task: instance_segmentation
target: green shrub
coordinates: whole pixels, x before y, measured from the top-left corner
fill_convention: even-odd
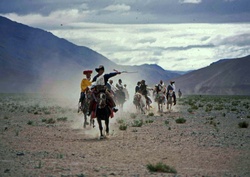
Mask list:
[[[149,164],[148,163],[147,168],[150,172],[154,172],[169,173],[177,173],[177,172],[174,168],[164,164],[161,162],[158,163],[154,165],[153,164]]]
[[[134,120],[133,124],[132,122],[132,127],[141,127],[143,124],[143,120]]]
[[[29,120],[27,124],[29,125],[33,125],[35,123],[33,121]]]
[[[48,119],[46,121],[47,124],[54,124],[56,121],[52,118]]]
[[[151,112],[147,115],[150,116],[154,116],[154,114],[155,113]]]
[[[125,130],[127,129],[127,125],[125,124],[121,124],[119,127],[119,129],[124,131]]]
[[[170,121],[166,120],[164,121],[165,125],[168,125],[170,123],[168,122]]]
[[[67,121],[67,117],[61,117],[56,119],[58,120],[56,121],[65,121],[63,122]]]
[[[241,122],[237,125],[241,128],[248,128],[248,124],[249,125],[245,120],[244,122]]]
[[[149,119],[151,120],[146,120],[145,123],[153,123],[155,121],[153,120]]]
[[[177,124],[178,123],[185,123],[186,121],[187,120],[183,118],[179,118],[175,120]]]

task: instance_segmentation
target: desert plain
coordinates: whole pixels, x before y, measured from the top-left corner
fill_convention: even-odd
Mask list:
[[[89,126],[83,129],[83,114],[77,112],[77,101],[67,97],[56,97],[52,95],[34,94],[0,94],[0,177],[34,177],[38,176],[45,177],[93,177],[97,176],[108,177],[112,176],[136,177],[159,176],[166,177],[170,176],[187,177],[191,176],[218,177],[250,177],[250,129],[248,125],[250,121],[250,96],[226,96],[194,95],[186,96],[177,99],[177,103],[171,110],[167,110],[163,104],[163,112],[158,112],[156,103],[153,103],[153,107],[144,114],[138,113],[130,99],[125,104],[122,112],[121,108],[110,121],[110,135],[104,139],[100,140],[97,122],[95,122],[95,127]]]

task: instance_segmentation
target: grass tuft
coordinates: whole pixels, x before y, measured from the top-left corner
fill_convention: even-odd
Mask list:
[[[151,172],[155,172],[168,173],[176,173],[178,172],[174,169],[176,168],[174,168],[162,163],[163,162],[158,162],[160,163],[154,164],[156,165],[150,164],[147,165],[147,169]]]

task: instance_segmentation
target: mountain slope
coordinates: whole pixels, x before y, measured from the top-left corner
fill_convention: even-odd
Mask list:
[[[250,56],[248,56],[241,58],[224,60],[213,63],[209,66],[189,73],[179,77],[175,78],[177,90],[181,89],[184,94],[210,94],[233,95],[250,95],[250,74],[249,70],[250,62]]]
[[[56,92],[68,90],[72,91],[72,87],[79,91],[79,84],[82,78],[82,71],[85,69],[93,69],[100,65],[104,65],[106,69],[106,72],[111,72],[115,69],[133,71],[139,71],[131,75],[126,74],[118,76],[134,87],[138,80],[146,79],[151,84],[158,82],[161,79],[168,79],[173,76],[178,76],[179,74],[166,71],[158,66],[147,65],[143,66],[120,66],[98,53],[86,47],[76,45],[64,39],[59,38],[48,32],[12,21],[4,17],[0,17],[0,75],[1,79],[0,84],[0,92],[35,92],[39,91],[46,92],[56,91]],[[94,76],[96,73],[94,70]]]

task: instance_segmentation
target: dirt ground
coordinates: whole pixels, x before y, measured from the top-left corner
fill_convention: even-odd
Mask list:
[[[69,99],[64,101],[49,97],[42,96],[14,94],[1,94],[0,101],[0,177],[35,176],[51,177],[56,176],[68,177],[123,176],[135,177],[158,176],[174,176],[187,177],[191,176],[222,177],[250,177],[250,128],[240,128],[238,124],[242,122],[250,123],[250,97],[217,97],[212,100],[209,96],[203,97],[186,97],[179,99],[171,111],[166,111],[166,104],[162,113],[157,113],[157,105],[154,103],[152,108],[145,115],[137,113],[131,100],[124,105],[124,111],[120,110],[110,122],[110,136],[100,141],[97,121],[95,128],[88,126],[83,129],[83,115],[77,112],[77,104],[70,104]],[[160,162],[175,169],[177,173],[152,172],[146,167],[150,164],[154,165]],[[186,123],[177,123],[176,119],[185,119]],[[127,130],[120,130],[121,123],[126,126]],[[136,121],[143,121],[142,126],[137,126]]]

